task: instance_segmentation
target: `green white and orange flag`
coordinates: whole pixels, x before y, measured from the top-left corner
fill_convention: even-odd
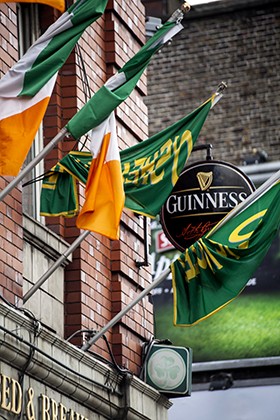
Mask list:
[[[135,212],[151,217],[155,217],[168,197],[186,163],[211,108],[221,98],[222,94],[214,94],[199,107],[183,118],[150,138],[120,152],[121,168],[122,175],[111,177],[110,180],[115,179],[116,183],[122,182],[123,187],[118,184],[118,191],[124,189],[125,197],[125,207]],[[62,215],[68,217],[72,217],[78,213],[79,209],[76,180],[86,183],[88,192],[90,185],[95,178],[87,176],[91,165],[92,157],[91,152],[72,151],[61,159],[49,173],[44,176],[41,193],[41,216],[55,216]],[[96,140],[102,136],[96,136],[97,128],[91,131],[92,146],[95,146]],[[103,195],[107,184],[109,188],[108,195],[112,196],[110,181],[101,189]],[[87,223],[87,229],[91,230],[91,226]],[[93,155],[96,156],[96,152],[92,149]]]
[[[86,230],[94,231],[112,239],[119,239],[119,225],[124,203],[124,191],[116,129],[116,125],[114,113],[113,111],[108,118],[91,132],[92,144],[91,151],[93,157],[88,175],[85,193],[85,202],[78,216],[76,223],[77,227]]]
[[[67,129],[75,139],[79,139],[80,137],[96,127],[112,114],[110,113],[115,109],[124,101],[126,100],[136,86],[137,83],[150,62],[153,55],[162,48],[162,46],[184,28],[179,21],[166,21],[138,52],[113,76],[106,82],[66,125]]]
[[[66,61],[72,50],[86,28],[103,14],[108,0],[78,0],[32,45],[26,53],[8,72],[0,81],[0,145],[1,149],[0,162],[0,175],[17,175],[25,159],[43,118],[51,96],[56,79],[58,71]]]
[[[280,171],[273,178],[273,182],[260,193],[258,189],[243,202],[234,209],[217,225],[213,229],[187,249],[176,261],[171,264],[174,302],[174,325],[181,326],[191,326],[207,318],[228,304],[240,294],[262,261],[270,247],[273,240],[280,227]],[[238,213],[238,207],[243,207]]]
[[[76,140],[91,130],[91,148],[94,158],[86,185],[86,200],[77,220],[77,227],[100,233],[112,239],[117,239],[119,234],[119,226],[124,200],[123,180],[119,156],[117,160],[117,137],[111,130],[116,130],[113,112],[132,92],[154,54],[177,33],[184,28],[178,20],[165,22],[147,42],[115,75],[108,80],[67,124],[66,128]]]
[[[45,4],[52,7],[57,9],[61,12],[63,13],[65,10],[65,0],[17,0],[0,0],[0,3],[38,3]]]

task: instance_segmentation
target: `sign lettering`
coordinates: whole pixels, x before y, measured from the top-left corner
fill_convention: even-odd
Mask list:
[[[167,237],[175,248],[183,252],[201,237],[205,234],[231,210],[237,205],[245,200],[249,194],[253,192],[255,188],[250,179],[237,168],[227,163],[210,160],[212,161],[199,162],[188,167],[182,172],[171,193],[162,208],[160,220],[164,231]]]
[[[16,415],[22,414],[28,420],[88,420],[87,418],[72,409],[69,409],[61,403],[52,398],[51,398],[44,394],[41,394],[36,401],[34,388],[29,387],[24,394],[19,382],[12,378],[3,374],[0,374],[1,384],[0,397],[1,395],[0,409]]]

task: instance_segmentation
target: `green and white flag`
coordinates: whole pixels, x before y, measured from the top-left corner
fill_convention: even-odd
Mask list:
[[[86,28],[103,14],[108,0],[78,0],[53,24],[47,30],[28,50],[25,55],[0,79],[0,144],[1,148],[0,163],[0,175],[17,175],[24,161],[44,116],[55,84],[58,71],[63,65]]]
[[[174,124],[159,133],[136,145],[121,151],[120,155],[125,196],[125,207],[135,212],[151,217],[155,217],[168,197],[185,165],[211,108],[222,95],[215,94],[192,112]],[[91,152],[70,152],[53,168],[51,173],[44,177],[41,194],[41,215],[61,215],[72,216],[74,210],[78,213],[76,183],[68,179],[73,177],[85,184],[92,159]],[[64,200],[62,194],[64,190]]]
[[[184,28],[178,21],[166,21],[158,30],[136,54],[113,76],[106,82],[68,123],[66,126],[67,129],[76,140],[102,123],[111,113],[118,106],[130,95],[150,61],[153,55],[169,40],[177,33]]]
[[[174,325],[181,326],[191,326],[210,316],[228,304],[240,294],[262,261],[270,247],[275,236],[280,227],[280,172],[277,180],[260,195],[257,190],[242,203],[242,210],[231,217],[230,213],[207,234],[190,247],[171,265],[174,299]],[[237,211],[238,207],[231,211]]]

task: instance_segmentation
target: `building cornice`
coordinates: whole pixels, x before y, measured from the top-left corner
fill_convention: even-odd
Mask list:
[[[146,403],[153,401],[164,409],[168,409],[172,404],[167,398],[163,397],[160,393],[131,374],[128,374],[129,380],[129,387],[123,387],[125,377],[110,366],[97,359],[90,353],[86,353],[42,327],[38,328],[38,322],[25,315],[24,311],[5,304],[0,304],[0,361],[6,363],[15,369],[53,389],[106,418],[117,418],[123,408],[124,401],[130,401],[126,408],[128,420],[134,420],[139,419],[148,420],[149,418],[141,412]],[[134,395],[141,395],[142,402]],[[31,349],[33,354],[31,361],[30,359]]]

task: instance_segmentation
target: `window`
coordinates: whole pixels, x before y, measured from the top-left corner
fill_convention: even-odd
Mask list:
[[[40,31],[38,9],[38,4],[22,4],[24,3],[18,5],[18,28],[19,50],[19,57],[21,57],[40,35]],[[43,222],[44,218],[40,217],[40,195],[41,183],[37,182],[26,186],[23,189],[23,211],[37,220]],[[24,165],[28,164],[43,148],[43,143],[42,126],[38,131]],[[44,170],[43,161],[42,161],[25,177],[23,184],[33,179],[42,174]]]

